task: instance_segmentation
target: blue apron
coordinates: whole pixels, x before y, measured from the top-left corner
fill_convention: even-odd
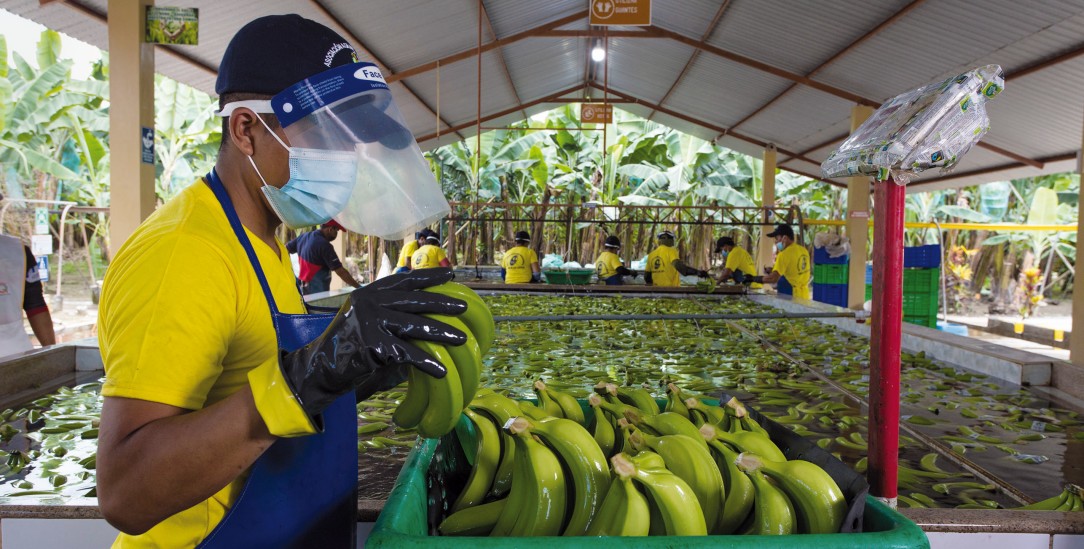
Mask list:
[[[278,439],[257,459],[239,496],[222,520],[198,547],[203,549],[293,547],[356,548],[358,458],[356,402],[352,392],[333,402],[323,413],[325,432],[303,437]],[[280,350],[293,352],[323,334],[335,314],[284,314],[279,312],[265,276],[229,197],[216,172],[212,171],[206,178],[221,205],[259,280],[270,310]]]
[[[780,277],[777,282],[777,293],[785,295],[793,295],[793,287],[785,277]]]

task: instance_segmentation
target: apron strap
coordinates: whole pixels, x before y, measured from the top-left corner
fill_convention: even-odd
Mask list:
[[[242,225],[230,198],[215,169],[213,167],[211,171],[205,178],[222,207],[233,230],[236,237],[244,249],[259,281],[269,307],[274,318],[279,312],[272,293],[262,268],[254,249]]]

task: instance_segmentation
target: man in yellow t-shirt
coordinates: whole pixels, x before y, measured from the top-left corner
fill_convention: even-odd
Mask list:
[[[700,277],[707,277],[708,273],[704,270],[699,270],[684,264],[679,258],[678,252],[674,245],[675,235],[667,229],[657,235],[658,247],[649,253],[645,273],[645,281],[648,285],[672,287],[680,286],[680,275],[696,275]]]
[[[440,240],[438,235],[434,232],[430,231],[427,235],[425,241],[425,245],[421,246],[412,256],[411,262],[412,270],[441,267],[450,267],[451,265],[444,251],[440,246]]]
[[[326,448],[312,435],[333,424],[322,420],[332,402],[399,384],[411,367],[438,377],[445,371],[432,357],[406,343],[419,338],[455,345],[466,340],[421,314],[460,314],[464,306],[422,289],[451,280],[451,272],[398,275],[354,291],[321,334],[305,334],[293,326],[306,308],[295,285],[289,254],[275,232],[283,222],[293,228],[320,225],[348,208],[342,196],[321,202],[319,212],[297,199],[297,192],[312,192],[312,181],[299,176],[285,126],[270,100],[278,93],[330,71],[353,72],[371,66],[357,61],[354,48],[332,29],[297,15],[274,15],[252,20],[236,33],[223,53],[215,88],[223,121],[222,141],[213,171],[153,212],[120,247],[106,273],[99,307],[98,334],[105,375],[96,471],[98,504],[104,518],[120,531],[114,548],[224,546],[223,539],[279,535],[285,544],[301,533],[313,539],[353,529],[352,511],[339,520],[303,498],[324,486],[297,496],[287,509],[278,501],[247,501],[239,496],[247,479],[294,474],[292,486],[320,483],[323,471],[312,470],[312,459],[299,453],[260,469],[252,465],[283,448]],[[301,517],[282,531],[229,520],[230,509],[251,516]],[[336,464],[356,462],[356,456],[344,451],[327,461]],[[352,180],[340,178],[334,183],[352,185]],[[260,268],[267,293],[255,271]]]
[[[595,265],[599,281],[603,282],[607,285],[624,285],[623,276],[629,276],[635,278],[639,274],[626,268],[623,262],[617,254],[620,251],[621,245],[620,239],[616,236],[611,235],[606,238],[604,244],[604,250],[596,260]]]
[[[428,235],[429,229],[424,229],[415,233],[415,239],[405,243],[399,255],[394,273],[410,272],[411,266],[411,261],[414,252],[418,250],[421,246],[425,244],[425,239]]]
[[[530,237],[528,231],[517,231],[514,238],[516,246],[508,250],[501,259],[502,277],[506,283],[513,284],[533,282],[540,282],[540,268],[536,252],[528,247],[530,243]]]
[[[810,286],[811,267],[808,251],[802,246],[795,243],[793,229],[789,225],[781,224],[766,236],[775,238],[777,253],[775,262],[771,273],[763,277],[763,283],[776,283],[778,292],[784,295],[791,295],[796,298],[805,299],[812,299],[812,292]]]
[[[751,288],[756,289],[762,288],[762,284],[748,281],[746,279],[751,279],[756,276],[755,264],[750,254],[743,247],[738,247],[731,237],[725,236],[719,238],[716,243],[715,252],[722,254],[724,261],[724,267],[717,277],[718,282],[725,283],[732,278],[736,284],[749,283]]]

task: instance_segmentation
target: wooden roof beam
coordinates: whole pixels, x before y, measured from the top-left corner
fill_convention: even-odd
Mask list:
[[[863,43],[877,35],[885,29],[901,19],[926,0],[915,0],[902,8],[857,39],[838,51],[807,74],[810,78],[827,66],[849,53]],[[731,126],[730,129],[735,129],[765,110],[788,93],[797,87],[797,83],[793,83],[782,92]]]
[[[320,0],[310,0],[311,4],[334,24],[338,31],[342,32],[349,41],[356,46],[369,57],[371,61],[379,66],[382,72],[390,72],[390,67],[377,56],[349,29],[338,19],[338,17],[322,4]],[[437,115],[436,110],[417,94],[410,86],[403,82],[401,84],[404,88],[415,100],[432,114],[438,121],[438,131],[440,123],[450,127],[450,125],[447,121]],[[389,78],[387,83],[392,83]],[[464,137],[459,135],[461,139]]]
[[[533,36],[539,32],[550,30],[585,18],[590,13],[586,10],[582,11],[519,33],[514,34],[502,39],[496,39],[488,44],[483,44],[481,49],[482,53],[514,43]],[[389,75],[385,75],[386,81],[390,83],[434,70],[439,66],[444,66],[476,56],[480,52],[476,46],[471,49],[451,55],[408,69]]]
[[[686,74],[691,68],[693,64],[701,52],[699,49],[695,49],[678,76],[664,95],[658,102],[660,105],[664,105],[669,97],[675,90]],[[730,3],[730,0],[724,0],[717,11],[713,19],[709,24],[705,32],[701,38],[702,41],[707,41],[716,29]],[[652,119],[656,111],[653,110],[646,118],[648,121]]]
[[[579,91],[584,87],[581,84],[532,101],[509,108],[469,122],[450,127],[449,132],[458,132],[464,129],[476,126],[483,122],[485,122],[511,114],[517,111],[521,111],[536,105],[553,101],[558,99],[565,95]],[[415,138],[420,143],[439,137],[438,133],[433,133],[427,135]]]

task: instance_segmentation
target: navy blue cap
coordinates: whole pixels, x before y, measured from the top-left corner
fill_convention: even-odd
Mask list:
[[[216,95],[238,92],[273,95],[306,78],[335,67],[357,62],[356,52],[346,39],[328,27],[295,14],[266,16],[253,20],[240,29],[231,40],[221,60],[215,87]]]

